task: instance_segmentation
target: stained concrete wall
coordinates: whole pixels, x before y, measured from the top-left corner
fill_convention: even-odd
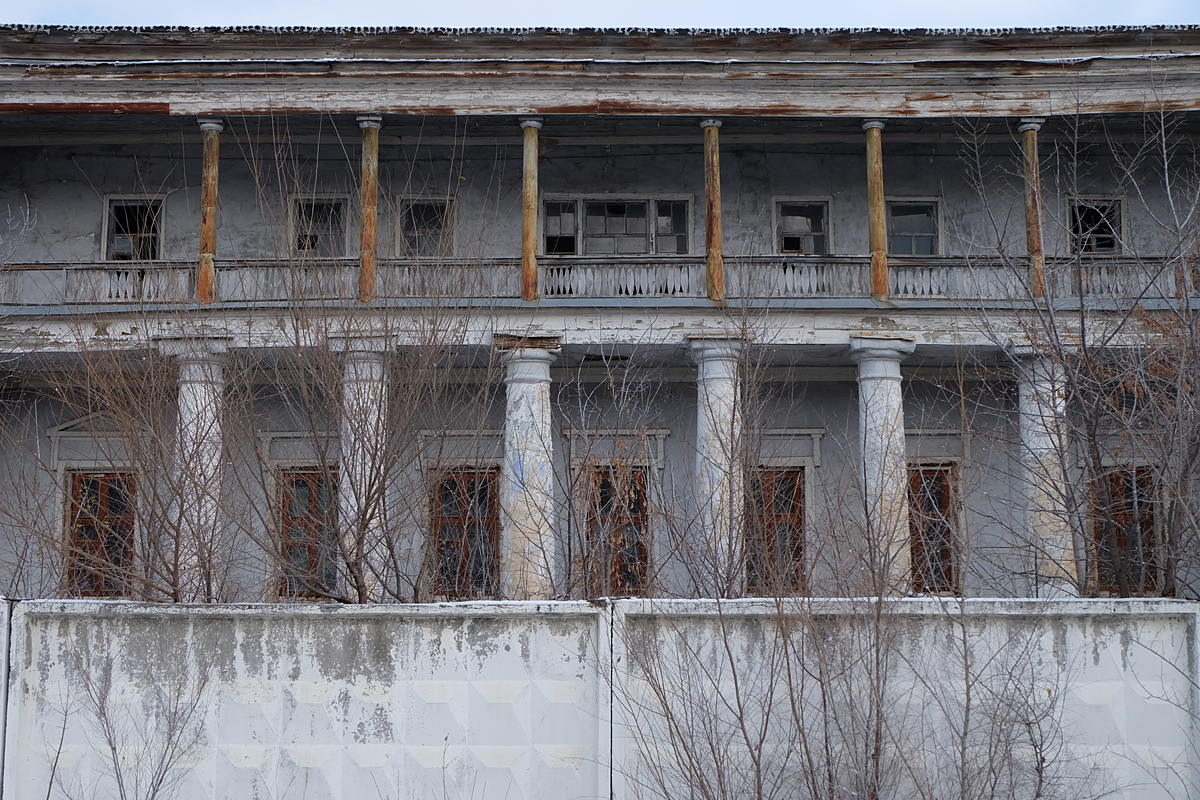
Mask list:
[[[854,758],[869,687],[877,687],[884,713],[883,786],[889,798],[958,795],[958,776],[969,772],[973,797],[1019,797],[1040,775],[1045,797],[1197,797],[1197,604],[1174,601],[893,601],[879,609],[867,601],[812,600],[780,606],[771,601],[464,604],[386,607],[179,606],[40,600],[13,604],[3,780],[5,798],[62,797],[111,792],[118,770],[126,782],[144,781],[171,742],[180,750],[171,770],[171,798],[482,798],[490,799],[679,797],[720,776],[729,795],[748,795],[755,758],[771,777],[763,797],[810,797],[804,770],[829,758],[846,793],[865,766]],[[979,780],[994,772],[1008,780],[989,796]],[[882,663],[887,679],[875,682],[868,667]],[[734,708],[753,730],[729,723]],[[1044,748],[1029,749],[1030,724]],[[812,757],[823,735],[832,749]],[[968,730],[966,750],[951,733]],[[966,715],[967,685],[974,704]]]
[[[108,744],[96,723],[107,720],[119,729],[117,744],[125,781],[141,780],[143,793],[154,761],[171,739],[147,720],[173,718],[185,747],[172,796],[180,798],[292,798],[421,797],[528,798],[597,797],[606,779],[607,699],[599,673],[604,655],[599,611],[585,604],[375,608],[265,607],[192,608],[75,602],[19,604],[13,702],[6,739],[12,756],[5,774],[5,797],[69,796],[73,788],[106,791],[115,780]]]

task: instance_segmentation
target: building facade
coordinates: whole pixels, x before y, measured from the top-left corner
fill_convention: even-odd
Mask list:
[[[1195,265],[1196,30],[1128,29],[1006,33],[69,29],[12,27],[0,30],[0,203],[0,319],[5,337],[0,565],[8,596],[195,601],[585,599],[603,597],[1188,595],[1196,514]]]

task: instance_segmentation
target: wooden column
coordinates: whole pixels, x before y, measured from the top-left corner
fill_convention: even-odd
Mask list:
[[[378,197],[378,156],[379,134],[382,121],[380,115],[358,115],[357,120],[362,132],[361,181],[360,269],[359,276],[359,301],[366,303],[374,299],[376,290],[377,209]]]
[[[522,262],[521,285],[522,300],[535,302],[538,298],[536,254],[537,250],[539,131],[543,125],[539,118],[527,118],[520,121],[523,132],[522,235]]]
[[[1025,192],[1025,223],[1032,295],[1036,298],[1045,297],[1044,259],[1041,232],[1040,205],[1040,184],[1038,142],[1038,132],[1044,120],[1040,118],[1022,118],[1018,130],[1021,134],[1024,166]]]
[[[201,192],[201,218],[200,251],[197,278],[197,302],[202,305],[212,304],[215,299],[215,268],[214,264],[217,216],[219,156],[219,136],[223,129],[223,122],[218,119],[200,119],[199,123],[202,134],[203,146]]]
[[[888,294],[887,236],[885,196],[884,191],[881,134],[885,122],[878,120],[871,120],[864,123],[862,127],[866,132],[868,185],[869,245],[871,256],[871,292],[874,299],[881,300],[886,299]]]
[[[717,119],[705,119],[700,123],[704,133],[705,199],[706,216],[705,220],[706,282],[708,298],[716,303],[724,303],[725,291],[723,268],[723,251],[719,156],[719,129],[722,123]]]

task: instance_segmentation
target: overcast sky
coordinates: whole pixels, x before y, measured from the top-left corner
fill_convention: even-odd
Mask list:
[[[0,22],[103,25],[437,26],[670,27],[897,27],[980,28],[1168,24],[1200,24],[1200,0],[815,0],[555,0],[106,0],[0,0]]]

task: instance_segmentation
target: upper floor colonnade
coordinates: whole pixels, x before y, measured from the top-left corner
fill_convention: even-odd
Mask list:
[[[610,440],[598,452],[609,480],[617,483],[619,440],[637,436],[653,441],[669,432],[604,429],[556,433],[557,419],[551,367],[559,357],[560,338],[497,334],[495,341],[503,369],[504,415],[498,438],[502,451],[495,462],[498,547],[496,580],[474,587],[477,593],[511,599],[551,599],[563,594],[558,575],[565,558],[560,472],[564,459],[579,469],[579,453],[555,451],[578,446],[575,437],[590,435]],[[735,337],[698,335],[687,340],[687,357],[695,369],[695,406],[691,440],[684,446],[695,462],[676,474],[686,474],[691,485],[675,501],[692,505],[693,590],[704,596],[733,597],[754,588],[753,566],[762,560],[750,550],[764,544],[749,539],[754,502],[763,502],[762,477],[752,490],[744,480],[779,461],[752,450],[744,420],[743,365],[746,343]],[[848,455],[856,459],[855,498],[844,499],[846,516],[862,513],[879,582],[873,590],[894,595],[931,590],[930,577],[916,578],[909,515],[912,476],[903,407],[900,363],[914,354],[914,341],[886,334],[852,334],[847,346],[827,346],[834,361],[851,361],[856,368],[858,436]],[[362,583],[347,590],[357,597],[378,597],[377,579],[389,569],[383,554],[370,552],[370,543],[386,540],[384,516],[388,486],[389,362],[387,346],[378,338],[347,337],[334,343],[342,365],[340,417],[331,473],[336,483],[339,546],[346,552],[367,548],[358,555],[367,568],[343,579]],[[1032,592],[1048,596],[1071,595],[1079,584],[1072,570],[1072,536],[1062,502],[1063,463],[1061,382],[1049,361],[1031,350],[1015,352],[1019,398],[1019,442],[1028,476],[1012,487],[1024,496],[1022,520]],[[222,525],[223,432],[227,340],[195,338],[159,342],[158,349],[178,363],[177,457],[184,571]],[[614,578],[607,591],[639,593],[642,578],[627,587]],[[473,463],[455,462],[448,476],[475,475]],[[650,464],[662,458],[661,439],[657,455],[625,463]],[[767,432],[820,437],[819,430]],[[188,596],[204,599],[204,587],[195,586]],[[957,579],[939,590],[959,591]],[[646,485],[630,490],[645,500]],[[633,449],[655,447],[641,441]],[[805,585],[797,577],[793,591]]]
[[[553,284],[573,276],[538,274],[538,256],[601,254],[624,255],[641,253],[646,242],[654,242],[652,252],[661,255],[687,254],[686,228],[675,209],[659,200],[635,217],[628,210],[603,214],[563,201],[544,208],[539,184],[540,136],[553,132],[554,120],[542,116],[518,118],[522,141],[520,299],[530,303],[565,293]],[[891,294],[905,295],[910,281],[889,274],[889,255],[936,256],[937,212],[918,207],[889,209],[884,179],[883,118],[863,121],[870,261],[868,281],[872,300],[886,302]],[[724,304],[728,293],[745,296],[747,286],[729,287],[724,268],[720,152],[721,118],[700,119],[703,143],[696,156],[703,159],[704,184],[703,223],[704,256],[702,281],[676,278],[681,295],[700,295],[717,304]],[[376,266],[378,246],[379,145],[383,116],[372,112],[356,117],[361,130],[360,231],[357,283],[357,301],[370,304],[379,294]],[[202,203],[199,262],[195,280],[195,303],[208,306],[218,299],[214,261],[215,253],[221,120],[205,116],[198,121],[203,132]],[[1025,226],[1029,275],[1027,297],[1017,295],[1008,299],[1042,299],[1046,294],[1039,199],[1041,195],[1037,137],[1043,118],[1022,117],[1012,126],[1021,135],[1021,170],[1025,183]],[[827,255],[829,212],[795,203],[773,213],[785,251],[808,255]],[[430,219],[409,219],[417,237],[437,233],[436,209]],[[660,292],[660,287],[628,285],[629,294]],[[604,226],[604,230],[591,231],[593,221]],[[924,289],[934,297],[940,293],[934,287]],[[323,223],[310,219],[314,231]],[[580,236],[590,247],[580,247]],[[570,138],[555,143],[570,144]]]
[[[0,280],[0,304],[9,314],[77,313],[87,307],[119,312],[314,304],[355,308],[421,304],[630,305],[902,308],[921,304],[951,308],[1129,300],[1162,303],[1194,289],[1177,268],[1160,266],[1173,250],[1148,243],[1157,212],[1115,192],[1061,190],[1047,203],[1041,185],[1039,130],[1065,121],[1028,117],[990,119],[992,160],[1007,183],[995,198],[975,193],[961,158],[944,149],[965,146],[954,120],[889,120],[694,118],[505,117],[472,122],[472,132],[454,136],[454,119],[429,120],[430,133],[408,119],[363,113],[347,120],[198,118],[198,149],[184,131],[150,120],[155,134],[97,132],[96,144],[130,142],[124,149],[78,155],[90,137],[49,128],[34,138],[0,134],[0,149],[11,145],[19,181],[0,188],[17,207],[28,206],[31,229],[8,239]],[[177,136],[180,150],[151,150]],[[67,169],[68,156],[91,166]],[[889,163],[898,177],[884,184]],[[988,239],[1002,216],[998,241]]]
[[[775,301],[858,303],[1024,303],[1093,297],[1189,294],[1172,269],[1154,270],[1149,290],[1122,258],[1168,258],[1179,249],[1142,247],[1164,215],[1149,207],[1130,225],[1134,191],[1093,180],[1097,152],[1172,115],[1169,133],[1190,142],[1200,104],[1200,31],[1188,27],[993,31],[254,29],[239,30],[0,26],[1,201],[42,198],[39,225],[55,238],[1,251],[0,305],[15,312],[58,305],[215,307],[318,299],[351,305],[483,297],[508,303],[671,302],[700,306]],[[1004,209],[966,210],[966,167],[927,147],[952,143],[983,156],[979,175],[1003,179]],[[462,216],[496,223],[469,248],[455,247],[447,224],[462,181],[492,205],[463,207]],[[452,151],[435,180],[437,195],[388,172],[432,144]],[[338,154],[334,187],[312,180],[323,151]],[[1042,186],[1048,143],[1056,147],[1052,202]],[[159,170],[123,176],[118,161],[129,154]],[[467,148],[492,152],[460,171]],[[89,225],[75,210],[104,203]],[[305,269],[291,281],[280,277],[284,263]],[[1079,123],[1102,122],[1090,140]]]

